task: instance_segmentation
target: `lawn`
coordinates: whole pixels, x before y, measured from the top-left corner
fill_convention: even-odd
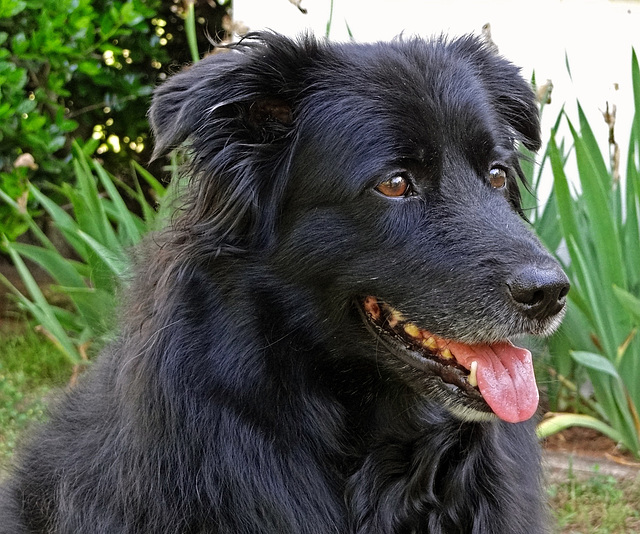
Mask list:
[[[64,388],[72,372],[72,367],[56,349],[52,350],[52,345],[33,331],[3,327],[0,330],[0,346],[3,350],[0,354],[0,469],[6,465],[22,432],[33,422],[43,420],[45,416],[45,408],[47,401]]]
[[[0,358],[0,471],[7,467],[16,444],[30,424],[45,419],[45,404],[67,386],[73,370],[68,361],[41,336],[29,330],[18,328],[9,329],[0,327],[0,344],[2,351]],[[555,532],[562,534],[627,534],[640,531],[640,478],[617,480],[612,477],[595,472],[589,479],[583,480],[569,472],[565,481],[550,483],[547,488],[553,514],[558,526]]]
[[[547,489],[551,505],[557,524],[556,532],[564,534],[628,534],[640,532],[640,476],[633,480],[628,479],[618,480],[611,476],[596,473],[586,480],[580,480],[570,472],[564,482],[550,484]]]

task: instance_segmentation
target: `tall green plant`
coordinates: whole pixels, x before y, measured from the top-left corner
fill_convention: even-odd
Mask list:
[[[197,63],[199,61],[200,57],[197,40],[195,13],[195,0],[186,0],[187,10],[185,21],[185,30],[190,51],[193,63]]]
[[[594,402],[576,406],[588,406],[580,418],[564,415],[548,420],[541,428],[541,434],[573,424],[596,427],[619,442],[640,458],[640,341],[636,335],[640,321],[640,73],[635,50],[632,57],[632,76],[634,92],[635,116],[630,136],[625,180],[617,181],[609,170],[583,109],[578,104],[578,120],[576,124],[563,111],[562,116],[568,125],[573,146],[572,156],[577,164],[579,189],[574,192],[565,172],[566,155],[553,133],[548,146],[548,155],[554,178],[554,190],[548,210],[557,216],[535,222],[542,235],[555,235],[551,248],[556,251],[562,244],[566,250],[564,266],[572,282],[568,320],[556,336],[575,364],[585,371],[593,387]]]
[[[79,146],[75,144],[73,165],[76,179],[75,185],[64,184],[54,189],[69,201],[71,214],[54,202],[37,187],[31,184],[28,190],[40,207],[44,209],[78,259],[69,259],[62,255],[29,214],[7,195],[0,191],[0,198],[25,220],[40,245],[15,243],[2,236],[2,249],[8,253],[15,265],[28,293],[24,295],[1,274],[0,279],[14,294],[22,306],[32,315],[49,338],[75,364],[87,359],[87,352],[91,346],[100,346],[111,331],[116,292],[128,267],[127,249],[139,241],[143,235],[155,222],[157,214],[150,206],[137,179],[139,175],[158,197],[165,196],[165,187],[134,162],[135,189],[120,184],[130,198],[138,204],[142,217],[131,212],[115,184],[116,180],[97,161],[90,161]],[[24,261],[30,260],[46,271],[55,282],[51,289],[65,296],[68,305],[54,305],[48,301]]]

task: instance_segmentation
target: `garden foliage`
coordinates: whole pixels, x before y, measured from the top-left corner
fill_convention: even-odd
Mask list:
[[[72,259],[65,257],[39,227],[36,221],[5,193],[0,192],[0,197],[13,209],[15,214],[24,218],[38,245],[12,242],[3,237],[2,249],[9,254],[27,289],[28,296],[21,293],[1,274],[0,279],[14,294],[20,303],[35,319],[42,330],[73,363],[87,360],[90,349],[99,348],[113,331],[117,291],[121,289],[129,264],[130,247],[138,242],[154,224],[159,213],[146,201],[150,194],[144,191],[136,177],[141,176],[147,187],[158,200],[165,195],[166,188],[136,163],[132,163],[132,177],[136,188],[130,188],[105,171],[97,161],[91,161],[76,144],[73,159],[76,181],[73,185],[65,183],[55,188],[57,195],[65,198],[70,207],[70,213],[33,184],[29,184],[29,192],[54,223],[71,252]],[[30,260],[48,273],[55,282],[50,290],[66,297],[61,299],[46,298],[24,261]],[[136,203],[143,217],[137,215],[128,208],[127,201]],[[115,184],[127,193],[125,198]]]
[[[628,157],[620,179],[614,169],[609,168],[582,108],[578,104],[578,121],[573,121],[563,110],[548,144],[546,155],[553,171],[554,188],[549,200],[537,214],[534,225],[549,248],[556,251],[572,282],[566,320],[549,345],[556,376],[567,379],[556,384],[567,387],[575,402],[569,408],[581,415],[556,415],[542,424],[541,434],[575,424],[596,428],[621,443],[636,456],[640,456],[640,341],[637,336],[640,318],[640,74],[635,51],[632,58],[632,77],[634,89],[635,117],[629,138]],[[558,142],[556,130],[563,121],[568,125],[571,149]],[[570,159],[576,162],[577,180],[567,176],[566,163]],[[562,407],[562,400],[556,396],[556,406]]]
[[[216,37],[231,2],[200,2],[195,8],[193,2],[149,0],[0,0],[0,189],[27,208],[32,208],[27,193],[27,181],[41,185],[45,180],[58,184],[72,177],[71,144],[74,140],[82,144],[93,138],[100,142],[105,167],[115,173],[127,168],[129,159],[146,162],[150,152],[146,114],[151,93],[163,77],[190,61],[184,26],[188,3],[200,24],[197,37],[201,50],[207,50],[207,35]],[[27,229],[24,221],[0,204],[0,231],[12,239]]]

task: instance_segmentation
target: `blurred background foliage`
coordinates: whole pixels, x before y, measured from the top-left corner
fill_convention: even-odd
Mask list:
[[[115,174],[128,167],[130,159],[147,163],[150,153],[149,132],[146,116],[151,92],[161,80],[191,60],[185,29],[186,12],[193,6],[198,47],[202,52],[211,49],[211,41],[223,40],[231,0],[208,0],[192,2],[149,0],[0,0],[0,189],[20,204],[26,212],[34,208],[28,189],[28,181],[40,185],[49,182],[57,185],[72,179],[71,147],[74,140],[101,159],[106,169]],[[25,220],[4,204],[0,204],[0,232],[12,240],[28,229]]]

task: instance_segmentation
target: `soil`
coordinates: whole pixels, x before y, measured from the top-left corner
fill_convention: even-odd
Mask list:
[[[596,457],[606,457],[615,461],[616,459],[622,463],[633,462],[633,456],[627,452],[620,450],[616,445],[616,443],[609,438],[592,429],[579,427],[573,427],[553,435],[546,439],[543,443],[545,450],[559,452],[569,453],[583,456]]]
[[[549,437],[543,442],[544,452],[544,462],[550,481],[566,481],[567,473],[571,473],[579,479],[587,479],[597,473],[612,476],[618,479],[628,478],[633,479],[640,477],[640,462],[632,456],[629,452],[621,450],[614,441],[594,430],[580,427],[572,427]]]

